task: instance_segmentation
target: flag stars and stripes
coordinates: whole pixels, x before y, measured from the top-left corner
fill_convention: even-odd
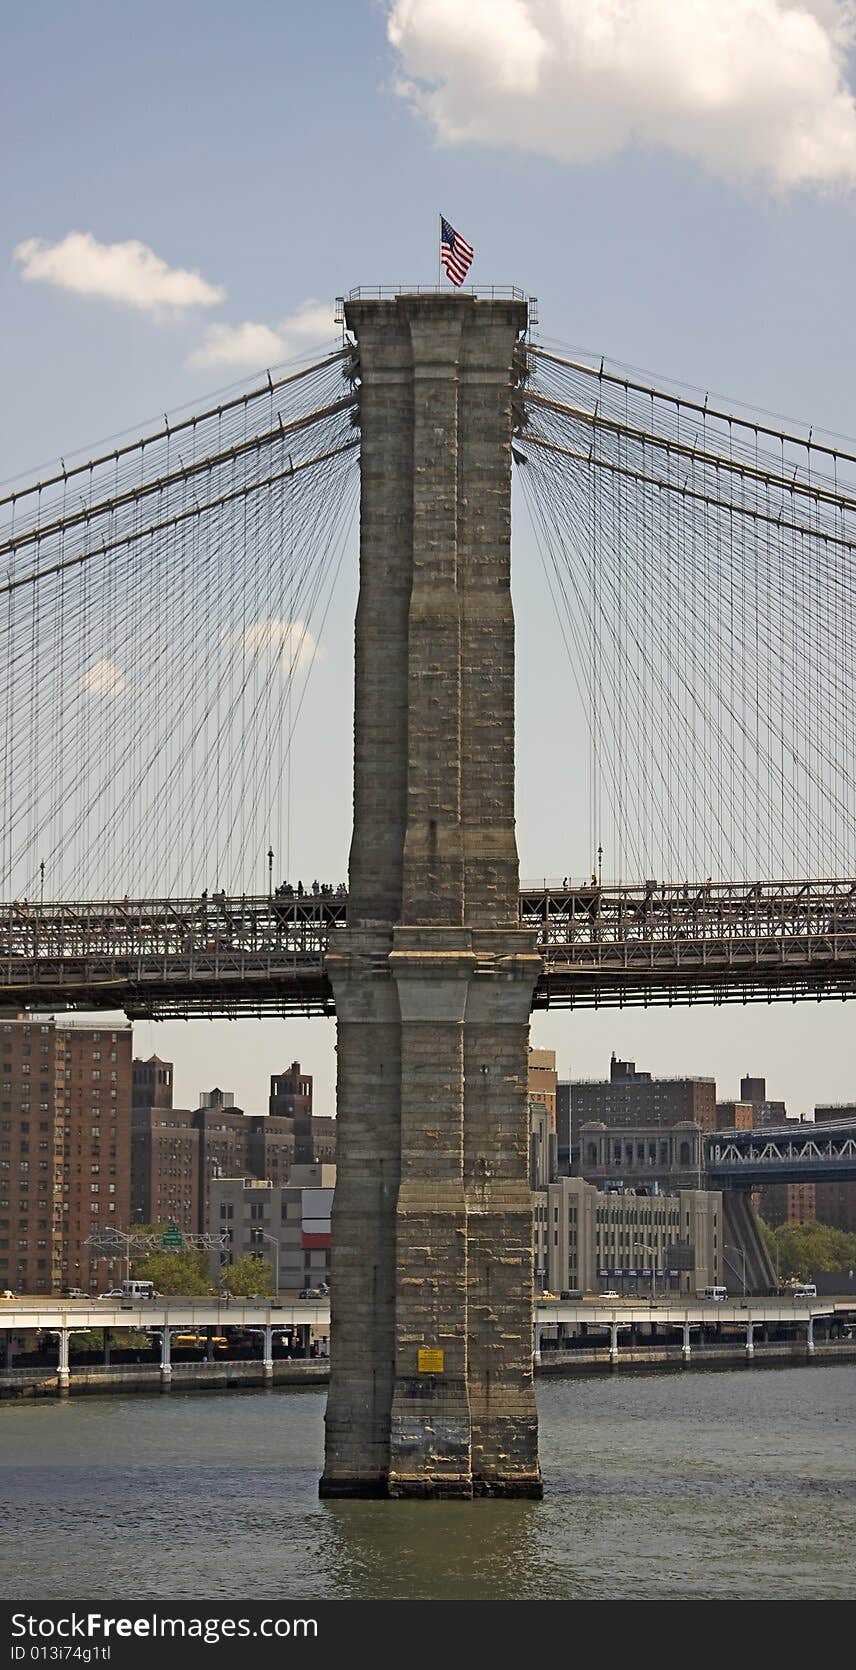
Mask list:
[[[459,286],[463,281],[472,262],[474,253],[473,247],[457,232],[445,218],[441,216],[441,229],[440,258],[449,279],[454,285]]]

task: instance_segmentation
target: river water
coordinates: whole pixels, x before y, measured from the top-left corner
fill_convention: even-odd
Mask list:
[[[314,1388],[6,1402],[0,1408],[0,1597],[9,1600],[287,1599],[854,1598],[856,1594],[856,1365],[630,1374],[544,1381],[538,1386],[545,1501],[453,1503],[318,1502],[317,1481],[322,1459],[324,1391]]]

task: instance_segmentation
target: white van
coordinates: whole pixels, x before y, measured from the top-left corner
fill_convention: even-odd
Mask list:
[[[727,1301],[728,1295],[727,1290],[724,1286],[716,1285],[712,1285],[704,1288],[698,1296],[705,1301],[723,1302]]]
[[[124,1280],[120,1292],[122,1298],[137,1300],[150,1300],[156,1298],[154,1284],[151,1280]]]
[[[805,1284],[796,1284],[792,1290],[792,1298],[796,1299],[801,1298],[817,1298],[817,1292],[816,1283],[807,1283]]]

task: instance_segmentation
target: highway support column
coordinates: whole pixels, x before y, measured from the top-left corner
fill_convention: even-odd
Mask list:
[[[59,1395],[67,1395],[69,1391],[69,1350],[70,1330],[65,1326],[59,1330],[57,1379]]]
[[[514,818],[514,630],[510,590],[510,464],[517,343],[527,323],[525,302],[431,293],[347,302],[346,325],[356,338],[362,436],[360,589],[356,625],[355,773],[348,926],[326,959],[338,1015],[337,1185],[333,1211],[331,1294],[331,1372],[322,1496],[540,1496],[532,1358],[532,1214],[528,1175],[527,1052],[529,1011],[540,964],[533,934],[519,928],[519,880]]]
[[[166,1392],[171,1390],[172,1376],[171,1349],[171,1329],[165,1325],[161,1334],[161,1352],[160,1365],[161,1389]]]

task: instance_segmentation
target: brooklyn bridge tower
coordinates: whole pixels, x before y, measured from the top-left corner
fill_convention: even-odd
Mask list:
[[[338,1172],[333,1231],[331,1375],[322,1494],[412,1496],[541,1495],[532,1365],[532,1215],[527,1162],[527,1052],[530,1003],[540,965],[533,932],[519,928],[519,879],[514,814],[514,627],[510,590],[510,465],[516,343],[527,325],[524,301],[431,293],[348,301],[345,322],[357,341],[361,431],[361,558],[356,633],[355,776],[348,926],[327,958],[338,1018]]]

